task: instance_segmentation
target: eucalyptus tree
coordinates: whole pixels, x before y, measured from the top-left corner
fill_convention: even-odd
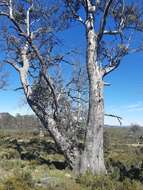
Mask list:
[[[83,173],[88,170],[89,170],[94,174],[106,173],[104,161],[103,146],[103,140],[104,112],[104,96],[103,94],[105,85],[110,85],[103,81],[107,75],[118,68],[123,58],[128,54],[142,50],[142,42],[136,45],[131,42],[135,39],[135,32],[141,35],[143,25],[142,18],[142,9],[140,3],[131,2],[124,0],[66,0],[66,11],[70,19],[78,22],[83,26],[85,30],[86,46],[86,61],[87,71],[89,83],[89,106],[86,132],[86,136],[84,144],[84,150],[81,159],[80,172]],[[109,114],[105,114],[108,116],[113,116],[115,115]],[[117,117],[117,119],[121,119]]]
[[[16,71],[21,82],[21,87],[16,88],[16,90],[23,90],[27,101],[30,107],[40,120],[64,155],[70,167],[76,170],[79,164],[80,154],[78,149],[77,140],[74,128],[77,123],[75,116],[77,104],[72,102],[79,102],[76,91],[72,88],[76,85],[75,78],[71,76],[65,79],[61,75],[62,69],[62,65],[67,64],[72,72],[73,63],[66,59],[67,55],[73,54],[73,51],[65,52],[61,53],[57,52],[57,46],[61,43],[56,36],[56,33],[67,28],[68,24],[65,20],[66,16],[63,11],[63,5],[60,10],[60,6],[59,1],[37,1],[39,0],[31,1],[25,0],[21,1],[17,0],[16,1],[10,0],[0,0],[1,37],[5,43],[3,43],[5,47],[4,50],[5,55],[3,62],[11,65]],[[76,81],[80,80],[80,76]]]
[[[1,28],[1,34],[5,40],[6,50],[7,55],[4,61],[12,66],[18,74],[22,85],[19,89],[23,90],[28,103],[31,108],[40,120],[64,155],[70,167],[77,172],[84,173],[89,170],[94,174],[105,174],[106,170],[104,162],[103,147],[104,106],[104,100],[103,91],[105,83],[103,78],[116,69],[120,65],[122,58],[132,52],[142,50],[141,44],[136,47],[130,45],[136,32],[142,32],[142,16],[138,3],[136,7],[127,1],[121,0],[65,0],[59,1],[15,0],[1,0],[0,4]],[[61,77],[63,70],[61,65],[66,64],[72,67],[71,63],[65,59],[71,52],[64,55],[58,52],[57,45],[60,43],[55,34],[67,28],[73,20],[79,22],[85,28],[86,48],[86,63],[88,83],[89,100],[87,124],[83,151],[79,150],[78,141],[74,132],[78,126],[77,117],[75,118],[74,110],[79,110],[79,104],[77,107],[74,101],[84,102],[83,86],[85,81],[81,77],[73,76],[68,83]],[[79,68],[79,76],[81,72]],[[66,132],[70,129],[70,133]]]

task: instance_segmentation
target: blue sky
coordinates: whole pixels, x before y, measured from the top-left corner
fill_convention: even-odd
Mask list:
[[[110,87],[105,87],[105,112],[111,114],[115,114],[123,117],[123,125],[130,125],[131,123],[135,123],[143,125],[143,53],[139,53],[133,54],[124,58],[118,70],[113,72],[106,78],[106,82],[112,83]],[[17,75],[13,69],[9,65],[5,69],[10,72],[9,81],[9,85],[6,90],[0,92],[0,112],[9,112],[14,115],[17,113],[26,114],[31,113],[30,108],[26,105],[24,103],[23,93],[15,91],[12,89],[19,87],[20,83]],[[63,51],[66,49],[71,49],[75,47],[80,47],[81,54],[78,59],[78,61],[83,62],[86,60],[84,59],[85,53],[85,43],[84,30],[79,26],[77,26],[68,31],[60,34],[60,36],[63,40],[64,45],[60,50]],[[119,124],[116,119],[105,117],[105,123],[114,125]],[[2,55],[0,52],[0,56],[2,59]],[[140,36],[137,38],[140,39]],[[62,48],[66,48],[62,50]]]
[[[143,125],[143,76],[142,72],[143,68],[143,54],[139,53],[127,57],[123,60],[118,70],[117,70],[110,74],[110,75],[106,81],[111,82],[111,86],[110,87],[106,87],[105,92],[105,108],[106,112],[110,112],[119,115],[124,118],[123,119],[123,124],[127,125],[133,123],[137,123],[141,125]],[[107,118],[108,122],[114,123],[114,124],[118,122],[110,118]]]

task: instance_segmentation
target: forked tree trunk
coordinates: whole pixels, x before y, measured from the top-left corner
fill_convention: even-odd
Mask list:
[[[59,127],[55,120],[53,118],[49,118],[49,116],[45,109],[46,108],[41,107],[39,102],[35,100],[34,101],[33,93],[27,80],[27,74],[29,66],[29,62],[27,56],[28,45],[26,44],[22,51],[22,58],[24,67],[21,69],[19,69],[21,82],[23,87],[26,98],[29,105],[33,111],[37,116],[41,122],[43,126],[47,129],[53,139],[59,148],[60,148],[64,155],[68,164],[75,172],[75,173],[79,173],[80,156],[79,153],[78,146],[75,144],[69,139],[68,139],[66,135],[62,134],[58,128]]]
[[[93,172],[91,173],[99,175],[101,174],[105,174],[106,172],[104,161],[103,144],[103,137],[104,115],[104,105],[103,92],[104,84],[102,78],[102,73],[98,64],[97,63],[97,42],[96,44],[97,39],[96,35],[94,31],[93,20],[91,19],[87,25],[86,37],[87,39],[87,68],[89,80],[89,108],[87,125],[87,129],[85,142],[85,146],[83,154],[82,154],[80,171],[82,174],[88,171]]]
[[[79,172],[83,174],[87,171],[91,171],[94,174],[100,175],[106,173],[104,162],[103,147],[103,137],[104,115],[104,111],[103,90],[104,86],[102,78],[102,72],[97,62],[97,37],[94,30],[94,22],[91,14],[86,24],[87,52],[87,67],[89,82],[89,110],[88,115],[87,130],[85,142],[85,147],[81,158],[80,153],[76,144],[75,144],[63,134],[58,130],[58,123],[53,119],[49,117],[45,110],[38,105],[38,102],[33,101],[32,96],[32,91],[29,86],[26,80],[27,76],[27,72],[29,67],[28,59],[26,54],[28,46],[26,45],[23,51],[22,57],[24,64],[24,68],[20,70],[21,81],[23,86],[26,97],[29,104],[32,109],[38,117],[43,125],[47,129],[57,145],[59,146],[63,153],[69,165],[77,173]]]
[[[77,173],[83,174],[87,171],[89,171],[96,175],[105,174],[106,170],[104,162],[103,143],[103,138],[104,116],[104,105],[103,92],[104,84],[102,78],[102,72],[97,62],[97,50],[96,37],[94,29],[92,26],[92,20],[89,20],[89,23],[87,23],[87,30],[86,34],[87,40],[87,68],[89,80],[89,110],[88,115],[87,130],[85,142],[85,147],[83,152],[81,156],[79,155],[79,151],[77,146],[75,145],[68,139],[64,136],[59,133],[55,120],[49,120],[48,116],[44,115],[43,111],[40,111],[39,107],[32,105],[30,101],[29,103],[31,107],[41,121],[45,128],[47,128],[57,145],[59,146],[68,162],[69,166]]]

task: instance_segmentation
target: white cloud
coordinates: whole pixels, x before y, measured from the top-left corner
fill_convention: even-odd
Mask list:
[[[132,123],[136,123],[140,125],[143,125],[143,101],[139,101],[133,104],[120,105],[118,106],[112,105],[107,107],[106,113],[114,114],[122,117],[123,119],[122,121],[123,125],[130,125]],[[119,125],[119,123],[116,118],[111,118],[107,117],[107,119],[105,116],[105,123],[113,125]]]
[[[143,111],[143,102],[137,102],[136,104],[132,104],[127,106],[127,111],[133,112],[136,111]]]

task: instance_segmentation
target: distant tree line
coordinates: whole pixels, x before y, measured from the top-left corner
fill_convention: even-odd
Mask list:
[[[22,128],[29,129],[34,129],[39,128],[40,124],[41,125],[39,121],[36,116],[32,115],[23,115],[17,114],[15,117],[8,113],[0,113],[0,128],[3,129],[14,129],[18,128],[18,129]]]

